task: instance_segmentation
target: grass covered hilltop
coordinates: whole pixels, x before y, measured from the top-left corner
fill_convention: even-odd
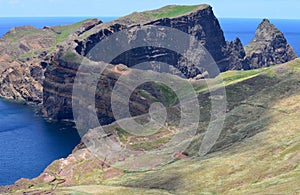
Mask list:
[[[96,20],[88,20],[72,25],[39,29],[28,27],[13,29],[0,40],[1,96],[6,98],[31,102],[39,104],[42,112],[45,116],[59,120],[72,119],[72,83],[81,58],[89,52],[90,48],[110,35],[123,29],[129,29],[128,42],[132,41],[132,33],[138,31],[140,26],[154,25],[169,26],[194,35],[211,53],[222,73],[215,78],[212,76],[205,79],[202,74],[196,74],[198,66],[186,67],[188,80],[195,89],[199,101],[201,114],[197,131],[188,148],[172,155],[175,159],[155,168],[135,171],[115,167],[118,163],[131,162],[130,156],[107,164],[94,156],[83,143],[79,144],[68,158],[57,160],[50,164],[39,177],[32,179],[21,179],[13,185],[0,188],[0,194],[166,194],[300,194],[300,61],[280,31],[266,19],[262,21],[252,42],[244,48],[239,38],[231,42],[226,41],[222,30],[209,4],[198,6],[167,6],[157,10],[135,13],[107,23]],[[160,148],[178,133],[179,109],[178,100],[169,88],[155,82],[149,86],[138,88],[133,94],[131,102],[134,107],[133,111],[136,121],[143,121],[149,105],[160,100],[167,108],[168,116],[167,124],[152,136],[137,136],[123,130],[116,122],[108,123],[104,128],[108,135],[114,137],[122,147],[127,147],[140,154],[146,151]],[[105,106],[110,104],[109,96],[115,82],[121,74],[132,71],[131,61],[158,59],[162,56],[171,57],[167,50],[145,53],[137,51],[133,58],[129,55],[119,59],[122,63],[113,64],[106,70],[99,80],[96,96],[97,113],[105,119],[113,121],[110,111]],[[202,158],[197,154],[209,124],[212,98],[220,99],[224,97],[211,97],[206,83],[212,83],[214,91],[220,89],[219,79],[223,80],[226,88],[227,104],[225,122],[220,136],[211,151]],[[155,155],[150,158],[145,154],[140,158],[147,161],[156,161]],[[93,138],[95,129],[90,131],[85,135]],[[172,62],[179,64],[179,59],[171,58]],[[167,157],[171,155],[165,152],[161,157]]]

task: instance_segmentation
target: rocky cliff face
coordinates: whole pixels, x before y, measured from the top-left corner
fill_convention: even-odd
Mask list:
[[[246,54],[244,48],[240,39],[238,38],[234,39],[236,40],[230,42],[226,42],[227,44],[225,50],[225,52],[229,58],[229,65],[228,70],[246,70],[250,69],[248,59],[244,58],[246,57]]]
[[[168,6],[158,10],[135,13],[108,23],[103,23],[97,19],[85,21],[72,25],[53,27],[46,27],[42,29],[35,29],[31,27],[14,28],[0,40],[0,96],[7,98],[38,103],[43,102],[43,113],[50,118],[65,119],[72,118],[71,105],[71,86],[79,64],[74,63],[74,58],[87,55],[95,45],[107,37],[124,29],[129,29],[130,33],[126,35],[129,44],[134,41],[132,37],[136,32],[140,31],[142,26],[157,25],[171,27],[192,35],[208,50],[219,67],[221,72],[229,70],[252,69],[282,63],[297,57],[281,32],[266,19],[258,27],[255,37],[245,50],[239,38],[231,42],[226,42],[222,30],[218,21],[209,5],[190,6],[188,11],[175,15],[173,11],[179,7],[173,6]],[[197,79],[203,78],[202,73],[207,70],[197,64],[193,65],[185,64],[181,65],[182,57],[171,51],[157,48],[140,48],[123,54],[111,62],[113,65],[124,64],[130,67],[142,62],[155,61],[165,62],[179,69],[185,77]],[[103,95],[99,95],[99,105],[106,105],[99,110],[99,114],[111,121],[111,112],[106,108],[109,104],[104,104],[108,99],[100,100]],[[104,85],[109,88],[113,87],[113,82],[109,81]],[[148,108],[146,106],[141,109],[136,114]],[[217,76],[209,74],[205,76]],[[157,93],[153,96],[161,96]],[[174,70],[174,74],[179,73]]]
[[[47,30],[33,28],[33,27],[28,26],[26,27],[19,27],[11,30],[0,39],[0,96],[10,99],[20,100],[22,101],[40,103],[42,100],[42,92],[43,74],[49,59],[48,53],[49,49],[55,41],[55,38],[53,33]]]
[[[151,25],[171,27],[192,35],[196,37],[212,56],[218,65],[221,71],[237,68],[241,69],[243,65],[242,62],[244,52],[240,42],[237,41],[231,44],[227,44],[217,19],[214,15],[211,7],[207,5],[202,5],[195,10],[179,16],[168,18],[159,18],[149,22],[149,18],[143,18],[140,13],[131,15],[106,24],[99,24],[79,36],[74,36],[74,42],[66,44],[60,50],[49,67],[45,75],[44,90],[44,101],[43,110],[46,116],[59,119],[68,118],[72,117],[71,108],[71,88],[74,77],[74,73],[79,66],[72,60],[66,60],[66,56],[70,59],[74,59],[76,55],[85,56],[95,61],[103,61],[98,56],[89,54],[94,46],[108,36],[124,29],[129,29],[128,31],[126,44],[130,45],[134,40],[136,34],[144,34],[146,39],[151,39],[148,34],[141,29],[141,25],[146,27]],[[181,66],[182,57],[172,51],[160,48],[148,47],[146,48],[139,48],[126,52],[119,56],[111,62],[113,65],[124,64],[130,67],[143,62],[158,61],[167,63],[177,68],[188,78],[193,78],[207,70],[198,65]],[[108,121],[111,121],[111,117],[107,118],[107,116],[113,116],[109,107],[109,99],[104,100],[103,97],[109,97],[108,93],[104,94],[97,94],[97,106],[98,114]],[[135,107],[146,111],[148,103],[142,102]],[[109,84],[108,88],[113,88],[114,82],[109,78]],[[150,95],[155,97],[159,97],[158,93]],[[134,114],[143,113],[137,110]],[[141,18],[138,20],[133,20],[133,18]],[[119,46],[127,48],[123,44]],[[147,12],[147,17],[151,13]],[[212,74],[207,76],[217,76]],[[132,98],[137,100],[142,98]],[[103,51],[96,51],[101,53]]]
[[[139,14],[135,13],[131,15],[119,19],[114,22],[110,23],[109,27],[103,28],[97,31],[84,40],[78,42],[76,49],[77,52],[82,55],[86,55],[92,48],[106,36],[114,32],[117,32],[123,29],[132,29],[132,31],[136,31],[135,27],[140,25],[145,26],[153,25],[160,26],[164,26],[174,28],[194,36],[198,39],[211,55],[219,66],[221,72],[232,69],[231,65],[230,58],[235,58],[230,55],[240,51],[234,51],[238,48],[234,47],[229,49],[232,45],[227,45],[223,32],[218,21],[213,12],[211,7],[207,5],[201,5],[196,10],[177,17],[153,19],[152,20],[143,18],[139,12]],[[130,56],[130,53],[124,55],[115,62],[117,64],[121,63],[129,66],[146,61],[153,60],[163,61],[173,65],[179,64],[179,59],[168,51],[160,50],[160,60],[157,56],[157,52],[142,50],[135,51],[135,56]],[[202,72],[197,70],[192,74],[185,75],[189,78],[193,78]],[[224,51],[224,48],[228,48],[231,52]],[[139,20],[134,20],[131,18],[139,18]],[[166,56],[162,60],[161,56]],[[159,12],[159,10],[155,10],[154,12]],[[146,12],[147,16],[150,13]]]
[[[72,25],[49,27],[45,27],[42,29],[38,29],[31,26],[17,27],[12,29],[3,36],[0,40],[0,97],[37,104],[42,103],[43,97],[43,89],[44,73],[48,65],[55,50],[56,45],[67,39],[69,34],[75,33],[79,34],[85,32],[96,25],[102,23],[102,22],[96,19],[83,21]]]
[[[268,19],[264,19],[259,25],[256,31],[255,37],[253,39],[245,48],[246,50],[246,57],[249,61],[250,69],[264,67],[282,63],[287,62],[296,58],[297,57],[292,47],[288,43],[282,32],[277,29],[273,24],[272,25]]]
[[[156,25],[172,27],[195,36],[211,54],[222,71],[258,68],[288,61],[297,57],[287,42],[282,33],[266,20],[261,23],[253,40],[245,49],[239,39],[231,42],[226,42],[219,24],[210,6],[204,5],[178,16],[156,18],[159,11],[134,14],[106,24],[96,20],[81,23],[71,27],[48,27],[38,30],[28,27],[21,29],[23,35],[19,36],[19,29],[12,30],[0,42],[0,95],[8,98],[39,102],[43,101],[42,111],[46,117],[57,119],[72,119],[72,91],[75,74],[82,74],[86,72],[78,72],[82,57],[87,56],[93,47],[108,36],[125,29],[130,29],[132,34],[139,31],[141,26]],[[284,65],[268,71],[263,69],[262,75],[252,71],[253,77],[243,77],[244,73],[233,75],[242,79],[231,85],[227,86],[228,98],[228,110],[224,129],[213,151],[219,150],[243,139],[251,136],[269,126],[269,122],[273,115],[271,111],[279,112],[284,116],[290,113],[272,108],[274,103],[298,91],[297,81],[299,74],[295,74],[296,69],[290,69],[291,65]],[[94,176],[102,182],[102,175],[99,179],[99,168],[104,169],[104,179],[109,178],[116,173],[116,177],[125,173],[120,170],[108,173],[109,165],[91,156],[90,152],[80,145],[69,158],[54,162],[41,176],[24,188],[29,188],[39,183],[43,183],[48,186],[67,185],[74,185],[85,184],[86,178],[92,176],[91,181],[95,183]],[[95,106],[99,118],[102,124],[110,123],[114,120],[110,106],[110,98],[112,89],[118,78],[135,64],[152,60],[165,61],[176,67],[181,58],[170,51],[151,49],[138,49],[120,56],[105,70],[97,85]],[[134,91],[129,101],[130,111],[133,116],[140,115],[147,112],[151,103],[158,101],[170,106],[175,105],[177,102],[170,90],[156,84],[145,84]],[[149,149],[149,140],[152,147],[157,148],[165,141],[159,138],[168,138],[176,132],[176,126],[167,125],[164,129],[153,137],[148,138],[134,137],[127,135],[123,136],[120,144],[132,144],[132,148],[140,150]],[[199,93],[199,99],[203,106],[201,111],[205,116],[201,119],[198,134],[186,153],[179,151],[173,155],[184,159],[190,154],[197,154],[199,141],[209,120],[210,114],[209,95]],[[204,70],[196,65],[192,67],[186,67],[185,75],[189,78],[197,78]],[[112,125],[107,129],[115,137],[122,136],[122,129]],[[280,77],[275,79],[265,76],[273,71]],[[201,81],[194,81],[197,89],[202,87]],[[274,91],[270,87],[276,84],[279,89]],[[127,34],[129,43],[132,41],[131,33]],[[286,85],[286,81],[293,83],[292,87]],[[174,184],[173,179],[167,178],[167,181]],[[68,31],[69,37],[61,37]],[[56,46],[59,41],[60,45],[55,49],[51,48]],[[161,54],[162,58],[158,58],[156,54]],[[171,116],[172,120],[178,121],[175,117]],[[248,120],[236,120],[237,117]],[[90,176],[80,177],[86,173]],[[16,184],[18,188],[22,181]],[[100,67],[102,62],[97,62]],[[17,41],[14,35],[18,35]],[[14,47],[9,46],[14,43]],[[176,115],[175,110],[172,114]],[[120,63],[125,64],[128,68]]]
[[[80,65],[80,56],[74,53],[72,54],[67,52],[67,56],[63,50],[59,50],[61,51],[53,58],[49,67],[45,73],[45,78],[43,86],[43,106],[42,111],[44,115],[50,118],[58,120],[67,119],[73,119],[72,106],[72,93],[74,80],[77,74],[89,74],[86,72],[79,72],[78,68]],[[129,69],[125,71],[123,66],[120,65],[115,67],[111,66],[105,70],[99,79],[97,86],[95,100],[96,98],[96,110],[101,124],[106,124],[110,123],[114,120],[110,104],[111,100],[111,95],[112,89],[119,77]],[[140,93],[138,88],[132,95],[129,103],[131,114],[134,116],[146,113],[147,110],[151,101]],[[157,92],[155,97],[150,97],[161,102],[163,92]],[[82,85],[82,88],[87,89],[91,86]],[[118,70],[119,66],[123,67],[122,70]],[[98,66],[103,66],[103,64],[99,62]],[[150,85],[150,89],[155,88]]]

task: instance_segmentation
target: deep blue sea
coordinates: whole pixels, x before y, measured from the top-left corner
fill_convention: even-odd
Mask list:
[[[46,121],[40,116],[36,116],[33,108],[29,106],[25,106],[0,99],[0,185],[6,185],[14,183],[18,179],[23,178],[32,178],[38,176],[53,160],[68,156],[74,147],[79,143],[80,139],[76,131],[71,124],[63,123],[50,123]],[[248,44],[253,37],[256,29],[261,20],[259,19],[219,19],[220,23],[225,34],[226,40],[234,40],[237,36],[242,40],[243,44]],[[40,28],[44,26],[71,24],[86,19],[86,17],[75,17],[57,18],[0,18],[0,37],[4,35],[11,28],[17,26],[31,25]],[[289,42],[300,57],[300,20],[277,20],[270,20],[284,33]],[[113,17],[98,17],[104,22],[113,20]]]
[[[54,123],[48,122],[41,117],[34,114],[34,109],[33,107],[10,102],[2,99],[0,99],[0,185],[5,185],[14,183],[17,180],[23,177],[28,178],[32,178],[37,176],[53,161],[60,158],[67,157],[78,143],[80,142],[80,138],[76,130],[71,123]]]

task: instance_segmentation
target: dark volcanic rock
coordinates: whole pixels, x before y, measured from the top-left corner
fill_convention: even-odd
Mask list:
[[[245,59],[246,54],[243,46],[240,39],[238,38],[237,37],[234,41],[228,42],[227,43],[226,51],[225,51],[229,57],[229,65],[227,69],[228,70],[245,70],[249,69],[248,59]]]
[[[136,35],[143,36],[142,40],[147,40],[155,41],[149,32],[141,28],[143,26],[154,26],[152,25],[171,27],[192,35],[207,49],[222,71],[230,69],[230,57],[226,55],[231,55],[236,48],[230,49],[231,54],[224,50],[227,46],[224,36],[218,21],[213,12],[211,7],[207,5],[199,6],[196,11],[183,15],[177,17],[157,19],[148,21],[144,20],[141,24],[137,24],[136,21],[131,23],[127,18],[125,22],[121,19],[114,22],[99,24],[79,36],[71,43],[69,42],[64,45],[56,55],[51,64],[48,68],[45,75],[43,99],[44,101],[43,110],[46,116],[57,119],[72,119],[72,86],[77,68],[79,64],[74,62],[75,56],[85,56],[94,61],[106,61],[97,56],[97,54],[107,52],[108,48],[103,51],[96,50],[96,55],[91,55],[92,49],[100,42],[107,37],[124,29],[129,29],[125,37],[127,38],[126,45],[120,45],[117,47],[132,48],[127,46],[134,45]],[[149,62],[154,61],[165,62],[178,69],[188,78],[193,78],[207,70],[197,64],[187,65],[180,65],[184,61],[181,56],[165,48],[147,47],[133,50],[124,53],[111,62],[113,65],[124,64],[129,67],[144,62]],[[110,73],[110,76],[106,75],[99,81],[98,88],[103,90],[98,91],[96,95],[96,106],[98,115],[105,121],[111,121],[112,117],[110,106],[110,91],[113,87],[117,77]],[[132,115],[137,115],[147,112],[149,102],[140,100],[146,99],[140,95],[142,94],[134,93],[132,99]],[[156,98],[160,98],[159,92],[149,93]],[[208,72],[208,76],[213,77],[219,73],[214,73]],[[164,36],[162,31],[160,35]],[[153,87],[149,87],[154,91]]]
[[[76,48],[77,52],[82,55],[87,55],[92,48],[106,36],[124,29],[132,29],[129,31],[137,31],[137,26],[148,26],[152,25],[163,26],[174,28],[196,37],[208,51],[219,66],[221,72],[225,71],[230,69],[230,63],[228,54],[223,49],[227,47],[223,32],[217,19],[214,14],[211,6],[203,5],[196,11],[180,16],[172,18],[162,18],[146,22],[144,19],[141,24],[137,24],[137,21],[132,22],[128,17],[123,17],[127,19],[118,19],[115,24],[113,23],[108,27],[102,29],[89,36],[88,38],[77,42],[78,46]],[[168,63],[175,66],[180,62],[179,56],[176,56],[168,51],[164,50],[158,50],[155,48],[147,51],[146,49],[141,49],[132,53],[128,53],[114,62],[117,64],[121,63],[129,66],[150,60],[155,61],[169,62]],[[187,78],[193,78],[202,72],[199,70],[193,70],[194,74],[187,74]],[[130,37],[128,41],[132,41]],[[156,54],[160,52],[160,56]],[[159,60],[156,56],[159,56]]]
[[[52,60],[50,65],[45,72],[45,78],[43,86],[43,107],[42,111],[44,115],[54,120],[73,119],[72,106],[72,98],[75,100],[79,97],[72,97],[72,94],[73,86],[76,75],[86,75],[91,73],[89,71],[81,73],[78,69],[81,61],[80,54],[66,52],[62,49]],[[108,124],[114,121],[111,106],[111,95],[113,87],[120,76],[130,70],[128,69],[124,69],[125,65],[118,65],[119,69],[115,69],[114,66],[111,65],[105,69],[98,80],[97,87],[95,93],[95,107],[99,120],[100,124]],[[140,115],[148,112],[149,107],[152,102],[147,99],[149,95],[145,97],[144,93],[139,93],[140,87],[134,90],[127,105],[120,106],[120,110],[128,106],[132,116]],[[147,90],[151,95],[150,99],[162,102],[164,91],[154,91],[158,87],[150,84],[142,88]],[[83,93],[88,94],[93,94],[89,85],[83,83],[82,85]],[[97,66],[104,66],[103,62],[98,62]],[[86,113],[87,119],[90,113]],[[124,90],[127,86],[123,85]],[[71,62],[69,58],[73,59]],[[123,67],[121,71],[119,68]],[[92,72],[90,76],[94,75]],[[86,108],[88,107],[82,106]]]
[[[168,18],[164,17],[154,17],[151,12],[137,13],[121,18],[109,23],[103,23],[96,19],[74,24],[74,27],[66,26],[66,30],[71,34],[53,50],[61,35],[54,31],[64,31],[64,27],[46,27],[42,29],[35,29],[31,27],[14,28],[0,40],[0,96],[8,98],[35,102],[39,103],[43,101],[43,113],[50,118],[63,119],[72,119],[71,101],[72,86],[79,64],[78,58],[85,56],[94,61],[102,61],[101,57],[89,55],[95,46],[109,36],[126,29],[127,31],[125,45],[120,45],[116,47],[133,48],[137,34],[147,41],[158,41],[150,35],[152,34],[141,28],[155,25],[161,28],[170,27],[194,36],[199,43],[209,52],[219,68],[220,72],[229,70],[252,69],[282,63],[296,58],[294,51],[289,45],[281,32],[266,19],[260,24],[255,37],[247,47],[245,51],[239,38],[231,42],[226,42],[222,30],[218,21],[209,5],[201,5],[193,11],[184,14]],[[208,66],[187,63],[183,57],[187,54],[202,58],[201,52],[187,52],[183,55],[174,52],[165,48],[153,47],[141,47],[124,52],[109,63],[113,65],[123,64],[131,68],[139,63],[156,61],[169,64],[169,72],[178,75],[183,75],[187,78],[197,79],[216,76],[219,72],[212,72]],[[98,108],[98,114],[108,122],[112,119],[109,107],[109,93],[103,95],[99,92],[96,96]],[[116,73],[109,73],[110,77],[106,74],[99,83],[100,88],[111,89],[118,76],[110,76]],[[145,98],[138,94],[132,98],[137,102],[137,110],[133,111],[134,115],[147,111],[148,102],[139,100]],[[189,47],[197,48],[192,41],[188,40]],[[156,70],[160,69],[155,63],[152,68]],[[155,91],[155,98],[161,98],[159,94]],[[155,14],[163,10],[154,10]],[[108,51],[96,51],[103,54]],[[162,31],[159,36],[164,36]]]
[[[89,21],[82,24],[79,28],[75,33],[78,35],[80,35],[94,27],[99,24],[103,23],[103,22],[97,19],[93,19]]]
[[[282,32],[277,29],[273,24],[271,24],[269,20],[265,19],[258,25],[255,36],[251,42],[245,47],[247,59],[249,60],[250,67],[251,69],[256,68],[265,67],[273,65],[287,62],[296,58],[297,57],[292,47],[288,43]]]

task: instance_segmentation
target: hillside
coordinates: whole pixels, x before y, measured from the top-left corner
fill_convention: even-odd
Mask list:
[[[226,41],[223,32],[211,6],[205,4],[194,6],[167,6],[157,10],[133,13],[108,23],[103,23],[96,19],[87,20],[72,25],[49,27],[38,29],[31,27],[14,28],[0,40],[0,96],[4,98],[39,104],[40,114],[51,120],[77,120],[72,107],[76,103],[85,110],[80,122],[88,123],[93,120],[91,109],[95,112],[97,122],[105,126],[101,136],[96,132],[102,129],[98,126],[88,129],[81,142],[66,159],[59,159],[50,164],[39,177],[32,179],[21,179],[11,186],[0,187],[0,194],[42,193],[65,194],[209,194],[269,194],[280,193],[295,194],[300,193],[298,185],[300,181],[299,125],[300,107],[300,61],[282,33],[267,20],[262,20],[251,43],[244,48],[239,38],[231,42]],[[172,84],[180,88],[180,95],[185,97],[190,94],[183,83],[189,83],[195,90],[197,99],[199,103],[200,115],[196,122],[192,120],[186,125],[196,125],[195,133],[186,130],[180,124],[181,114],[182,105],[174,91],[157,81],[144,83],[134,88],[127,102],[130,114],[136,122],[146,123],[149,119],[149,112],[153,103],[161,102],[166,108],[167,116],[162,126],[152,135],[139,135],[124,130],[117,122],[127,123],[131,120],[122,115],[118,122],[114,115],[111,98],[117,82],[124,75],[136,75],[140,77],[162,67],[150,63],[150,69],[136,69],[134,65],[153,61],[167,63],[172,74],[164,74],[165,78],[169,78]],[[186,48],[181,55],[169,49],[154,46],[134,47],[139,40],[145,43],[160,43],[162,37],[168,39],[165,33],[170,28],[195,36],[184,45],[172,37],[171,42],[178,48]],[[98,145],[105,146],[107,139],[113,140],[118,148],[133,151],[122,156],[114,155],[96,158],[90,150],[92,146],[99,150],[111,151]],[[220,130],[220,135],[208,154],[203,156],[198,153],[210,125],[215,126],[215,131]],[[86,102],[74,93],[74,83],[78,75],[89,75],[95,86],[94,92],[88,80],[79,83],[78,89],[85,96],[94,98],[95,102]],[[184,58],[195,57],[202,59],[207,57],[201,48],[205,48],[209,53],[213,63],[185,63]],[[124,31],[122,36],[115,39],[116,43],[103,48],[92,49],[112,36]],[[165,150],[164,146],[176,136],[182,138],[174,144],[172,150]],[[118,48],[127,49],[113,59],[107,58]],[[215,112],[213,102],[222,105],[226,102],[226,109]],[[154,37],[149,28],[158,25],[160,30]],[[119,86],[122,91],[130,90],[130,85],[124,82]],[[154,165],[144,168],[134,168],[139,162]],[[91,69],[80,69],[84,57]],[[121,101],[117,103],[117,108],[121,113],[125,108]],[[153,132],[153,126],[148,126],[140,132]],[[225,116],[224,126],[218,127],[218,121]],[[194,104],[189,106],[188,113],[199,106]],[[99,68],[103,68],[102,74],[94,73]],[[223,88],[223,80],[227,94],[221,94]],[[214,64],[219,71],[211,71]],[[186,142],[188,147],[180,149]]]
[[[299,126],[300,74],[300,59],[291,62],[273,67],[247,71],[230,71],[221,74],[225,82],[228,99],[228,111],[226,115],[225,126],[216,146],[215,151],[204,157],[196,156],[180,159],[168,164],[149,170],[134,172],[108,167],[99,168],[100,161],[93,158],[85,148],[77,150],[66,159],[62,159],[51,164],[40,177],[32,181],[22,180],[15,184],[15,189],[22,188],[19,192],[25,192],[23,188],[31,187],[26,192],[50,192],[54,184],[46,181],[53,175],[65,182],[58,185],[54,193],[61,194],[67,193],[124,194],[140,193],[151,194],[200,194],[272,194],[276,193],[291,194],[299,194],[300,169],[299,164],[300,160],[299,153],[300,136]],[[199,89],[199,97],[207,90],[194,82],[194,87]],[[193,150],[197,150],[198,146],[192,144],[187,152],[192,154]],[[60,166],[63,170],[59,174]]]

